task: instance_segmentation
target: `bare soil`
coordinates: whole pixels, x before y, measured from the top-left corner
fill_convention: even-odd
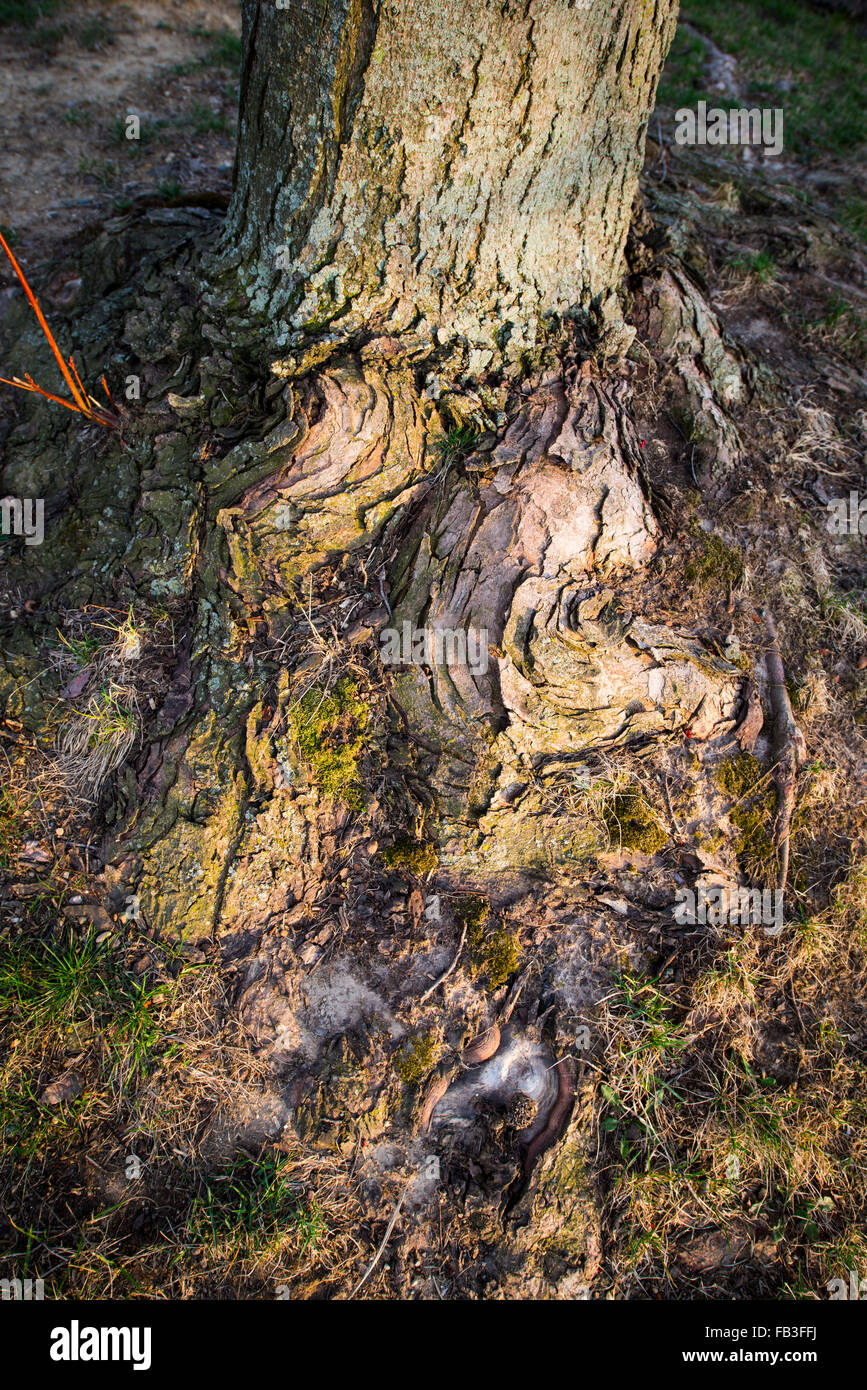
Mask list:
[[[230,192],[237,104],[237,39],[241,21],[238,6],[192,0],[147,0],[141,4],[66,4],[31,27],[0,27],[0,222],[13,228],[25,263],[38,261],[56,237],[72,234],[91,220],[148,193],[211,193],[225,197]],[[140,140],[126,139],[126,118],[131,112],[140,118]]]

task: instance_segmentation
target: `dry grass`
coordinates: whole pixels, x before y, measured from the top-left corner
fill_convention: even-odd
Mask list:
[[[551,808],[590,826],[600,849],[645,851],[653,854],[665,841],[666,809],[658,788],[647,774],[640,760],[624,750],[617,760],[604,752],[593,757],[592,763],[557,770],[545,783],[545,792]]]
[[[864,1024],[867,875],[863,864],[854,868],[823,916],[800,923],[787,944],[767,942],[757,934],[705,935],[676,981],[623,973],[601,1011],[603,1079],[597,1091],[597,1126],[609,1183],[608,1210],[614,1237],[609,1269],[617,1296],[713,1294],[715,1288],[735,1297],[788,1290],[789,1296],[824,1297],[824,1283],[852,1266],[864,1244],[867,1069],[854,1044]],[[702,1265],[701,1245],[709,1240],[715,1252],[708,1269]],[[829,986],[829,980],[846,981],[846,989]]]
[[[315,1154],[292,1142],[280,1147],[236,1138],[274,1099],[274,1077],[235,1021],[221,974],[207,962],[193,963],[130,928],[103,941],[91,933],[40,928],[0,945],[0,1134],[0,1191],[6,1218],[0,1230],[0,1267],[21,1277],[41,1277],[55,1297],[279,1297],[281,1284],[296,1295],[322,1283],[345,1288],[368,1252],[360,1233],[360,1204],[350,1182],[351,1164],[339,1155]],[[67,1087],[59,1101],[50,1088]]]
[[[169,614],[129,610],[121,615],[99,608],[69,615],[50,656],[62,686],[63,703],[56,707],[57,768],[72,792],[97,797],[108,779],[123,766],[141,739],[146,711],[155,707],[164,687],[163,665],[174,648],[174,627]]]
[[[85,705],[73,711],[58,738],[58,752],[61,766],[67,779],[75,787],[98,794],[107,778],[125,762],[141,734],[141,719],[134,686],[109,680],[88,697]]]
[[[859,451],[854,442],[840,433],[838,423],[828,410],[811,404],[808,399],[803,399],[797,405],[798,433],[788,452],[789,461],[801,467],[815,468],[829,476],[840,478],[847,478],[855,474],[859,460]]]

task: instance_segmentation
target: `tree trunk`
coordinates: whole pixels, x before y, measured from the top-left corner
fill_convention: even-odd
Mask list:
[[[666,838],[651,815],[628,842],[626,830],[648,809],[633,789],[603,805],[586,797],[585,762],[686,729],[699,738],[733,713],[740,671],[645,612],[638,580],[659,544],[624,381],[603,370],[606,348],[625,344],[615,297],[654,91],[675,23],[675,0],[526,0],[243,1],[244,53],[236,190],[206,293],[193,307],[166,296],[156,252],[141,274],[136,304],[117,298],[117,333],[138,356],[147,402],[125,450],[96,460],[81,446],[70,466],[82,507],[113,526],[96,571],[71,521],[41,591],[123,612],[130,603],[178,603],[173,651],[135,759],[114,783],[103,850],[112,891],[135,900],[149,928],[202,945],[216,940],[234,974],[234,1002],[248,1032],[270,1057],[302,1140],[350,1154],[360,1133],[387,1140],[411,1174],[419,1160],[411,1106],[473,1197],[487,1248],[504,1251],[501,1288],[533,1252],[530,1226],[505,1234],[498,1212],[515,1210],[529,1181],[541,1181],[545,1216],[583,1270],[598,1262],[597,1217],[577,1160],[549,1153],[568,1127],[579,1080],[571,1059],[575,1031],[603,995],[622,923],[613,917],[602,937],[576,911],[589,858],[626,847],[651,856]],[[433,642],[395,668],[381,662],[385,638],[408,630]],[[474,1066],[473,1036],[497,1037],[500,1081]],[[271,356],[274,379],[251,382],[242,343],[251,338]],[[530,1099],[530,1110],[493,1135],[491,1112]],[[42,456],[24,437],[22,477]],[[90,490],[109,477],[120,507]],[[192,302],[201,284],[195,269],[181,276]],[[484,661],[467,661],[470,642],[484,642]],[[340,1078],[361,1077],[351,1105]],[[174,266],[191,253],[180,232]]]
[[[474,376],[502,363],[519,364],[567,319],[595,306],[614,313],[610,298],[622,272],[622,256],[657,80],[675,26],[675,0],[612,0],[584,6],[565,0],[494,3],[490,0],[346,0],[316,5],[300,0],[243,0],[244,58],[236,189],[227,228],[227,254],[238,266],[250,314],[267,322],[270,343],[292,361],[311,337],[322,343],[360,344],[371,336],[412,331],[438,349],[460,349],[463,368]]]

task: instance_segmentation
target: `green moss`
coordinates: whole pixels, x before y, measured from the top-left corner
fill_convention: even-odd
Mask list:
[[[729,819],[738,832],[737,854],[745,874],[753,881],[770,881],[773,876],[775,853],[773,826],[777,803],[776,791],[763,776],[761,765],[753,755],[742,751],[738,756],[722,763],[716,773],[716,781],[725,794],[732,799],[733,804],[728,813]]]
[[[439,1048],[435,1034],[419,1034],[408,1041],[396,1060],[395,1066],[402,1080],[409,1085],[417,1085],[435,1064],[439,1056]]]
[[[628,787],[605,802],[600,811],[613,845],[650,854],[654,854],[666,844],[668,837],[656,817],[652,808],[636,788]]]
[[[742,581],[744,573],[744,563],[740,550],[728,545],[716,535],[710,535],[705,538],[701,552],[692,559],[686,567],[685,576],[687,583],[703,588],[726,589],[729,585],[736,586]]]
[[[316,685],[308,690],[288,716],[302,756],[311,769],[316,783],[327,796],[339,797],[354,809],[361,809],[363,800],[359,778],[359,765],[363,747],[363,735],[369,723],[369,711],[359,696],[356,685],[347,678],[341,678],[329,692]]]
[[[725,841],[725,836],[720,832],[708,835],[700,831],[695,834],[695,842],[698,847],[708,854],[716,854],[723,848]]]
[[[490,914],[490,903],[486,898],[479,896],[471,896],[459,900],[454,907],[456,918],[467,926],[468,933],[478,932]]]
[[[748,796],[754,789],[762,777],[761,765],[751,753],[742,752],[735,757],[730,758],[721,763],[715,774],[715,780],[725,794],[735,800]]]
[[[468,931],[468,940],[474,964],[479,971],[484,971],[487,975],[490,990],[495,990],[505,983],[516,971],[520,960],[520,949],[518,939],[515,935],[502,927],[486,931],[482,927],[473,932]]]
[[[489,900],[480,896],[470,896],[459,901],[455,908],[456,916],[467,928],[467,942],[474,970],[487,975],[489,988],[495,990],[505,983],[517,970],[520,958],[520,946],[517,936],[501,925],[491,921],[491,910]]]
[[[382,852],[382,859],[387,867],[406,871],[418,877],[422,876],[436,868],[438,863],[438,856],[436,848],[430,842],[413,840],[410,836],[400,836],[393,845]]]
[[[764,806],[739,808],[730,811],[730,819],[739,832],[737,851],[739,859],[748,877],[764,880],[769,880],[775,853],[773,836],[768,824],[768,812]]]

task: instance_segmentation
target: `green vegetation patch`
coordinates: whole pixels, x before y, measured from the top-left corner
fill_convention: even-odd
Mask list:
[[[296,1183],[290,1179],[290,1165],[284,1157],[267,1153],[260,1158],[246,1157],[234,1163],[223,1173],[212,1178],[193,1204],[189,1223],[191,1235],[205,1245],[216,1246],[227,1240],[243,1249],[259,1250],[270,1241],[275,1241],[288,1230],[296,1232],[300,1237],[303,1249],[315,1249],[326,1233],[326,1223],[321,1209],[315,1201],[306,1199]]]
[[[230,30],[210,30],[196,27],[192,32],[194,37],[210,40],[211,46],[202,62],[206,65],[225,68],[234,73],[240,71],[242,52],[241,37]]]
[[[727,544],[715,535],[707,536],[699,553],[691,559],[686,568],[685,575],[686,581],[703,589],[712,588],[725,591],[728,586],[735,587],[742,581],[744,574],[744,562],[741,552],[736,548]]]
[[[438,863],[438,854],[435,846],[427,841],[414,840],[410,836],[404,835],[397,838],[393,845],[382,851],[382,859],[387,868],[405,871],[417,877],[421,877],[435,869]]]
[[[657,99],[659,104],[676,108],[695,107],[699,99],[708,99],[707,83],[704,46],[699,37],[678,25],[659,84]]]
[[[604,801],[601,807],[601,814],[609,834],[612,845],[655,855],[667,842],[668,838],[650,805],[636,787],[626,787]]]
[[[440,1054],[435,1034],[418,1034],[408,1041],[398,1056],[395,1065],[402,1080],[409,1085],[417,1085],[436,1063]]]
[[[776,790],[763,772],[761,765],[753,755],[742,751],[737,757],[731,758],[722,763],[715,774],[716,780],[721,789],[734,803],[728,813],[730,821],[738,831],[737,854],[745,873],[752,881],[770,881],[775,855],[773,828],[777,804]]]
[[[104,943],[98,943],[92,934],[55,943],[30,937],[7,943],[0,954],[0,1039],[25,1039],[25,1045],[6,1052],[6,1060],[0,1069],[0,1149],[9,1157],[29,1158],[40,1154],[47,1141],[60,1138],[63,1125],[75,1130],[95,1090],[93,1066],[128,1075],[147,1066],[160,1040],[159,1024],[153,1013],[155,991],[123,970]],[[47,1109],[40,1099],[41,1087],[64,1071],[68,1053],[81,1050],[92,1055],[81,1068],[81,1095],[71,1095],[61,1111]]]
[[[863,20],[842,13],[832,13],[792,0],[735,0],[722,7],[714,0],[690,0],[681,17],[736,60],[745,99],[736,103],[707,90],[706,64],[700,39],[682,28],[678,30],[659,86],[659,101],[665,105],[694,107],[702,97],[715,106],[771,107],[784,109],[785,153],[816,159],[826,150],[850,158],[867,139],[867,116],[863,99],[864,49]]]
[[[8,788],[0,788],[0,874],[8,874],[13,865],[21,843],[26,834],[27,822],[26,818],[31,802],[21,802],[20,790],[17,794]]]
[[[58,8],[60,0],[0,0],[0,26],[18,25],[23,26],[30,26],[40,19],[49,15]]]
[[[470,896],[459,901],[455,908],[457,917],[467,928],[467,942],[473,966],[476,971],[487,975],[489,987],[492,991],[503,985],[517,970],[520,960],[520,945],[517,935],[492,918],[490,904],[487,899],[477,896]]]
[[[290,722],[301,753],[319,787],[327,796],[338,797],[353,809],[360,809],[364,802],[359,777],[359,767],[364,745],[364,735],[370,720],[369,710],[361,698],[356,685],[347,678],[341,678],[329,692],[319,686],[311,687],[290,712]]]
[[[467,927],[469,933],[478,932],[490,915],[491,909],[489,901],[484,897],[473,895],[459,900],[455,905],[455,913],[459,921]]]
[[[774,278],[777,268],[776,260],[771,253],[764,250],[738,253],[729,260],[728,264],[735,270],[741,273],[745,278],[754,280],[762,284],[770,283]]]

